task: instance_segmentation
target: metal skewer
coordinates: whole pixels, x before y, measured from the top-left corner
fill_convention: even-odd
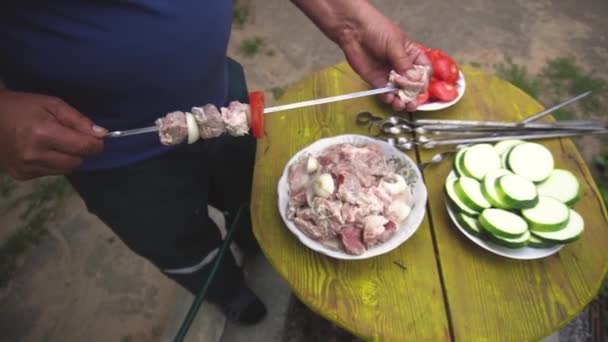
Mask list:
[[[310,106],[324,104],[338,101],[342,101],[362,97],[387,93],[399,91],[399,89],[394,86],[388,86],[381,88],[362,91],[346,94],[322,98],[283,105],[264,108],[264,114],[293,109]],[[133,135],[158,131],[158,126],[149,126],[149,127],[120,131],[115,131],[107,133],[104,137],[115,138]]]
[[[571,137],[585,135],[608,134],[608,129],[599,129],[595,131],[586,131],[582,132],[572,131],[568,131],[548,133],[504,135],[494,135],[488,136],[447,139],[430,139],[424,136],[422,136],[412,139],[417,146],[428,149],[443,145],[452,145],[467,144],[491,142],[495,142],[503,140],[506,138],[513,139],[530,140],[554,138]]]

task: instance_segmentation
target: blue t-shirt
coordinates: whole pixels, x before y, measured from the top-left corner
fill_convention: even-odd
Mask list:
[[[226,53],[231,24],[232,0],[25,0],[8,0],[0,3],[0,77],[10,90],[52,95],[62,99],[90,118],[97,124],[111,131],[143,127],[153,125],[156,118],[175,110],[189,111],[191,107],[212,103],[219,106],[225,103],[227,94]],[[106,169],[125,165],[161,154],[170,148],[160,145],[156,133],[106,140],[103,154],[84,160],[82,170]]]

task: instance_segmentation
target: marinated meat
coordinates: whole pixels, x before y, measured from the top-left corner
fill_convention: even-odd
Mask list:
[[[430,70],[428,66],[414,65],[412,69],[408,70],[408,74],[404,76],[399,75],[393,70],[390,71],[388,79],[389,79],[389,85],[398,85],[401,89],[396,93],[403,102],[407,103],[413,100],[428,86]],[[400,82],[395,81],[397,78],[401,78]]]
[[[219,111],[215,105],[208,104],[203,107],[193,107],[192,112],[197,122],[199,129],[200,134],[202,139],[214,138],[219,136],[223,134],[226,130],[226,126]]]
[[[165,145],[174,145],[182,143],[188,137],[188,130],[186,120],[185,113],[180,111],[175,111],[168,114],[161,118],[157,119],[155,123],[158,128],[160,142]]]
[[[234,136],[240,136],[248,134],[249,128],[248,120],[249,114],[249,104],[243,104],[237,101],[232,101],[227,108],[221,108],[221,116],[226,128],[228,133]]]
[[[296,163],[291,166],[288,171],[288,179],[289,189],[290,205],[295,206],[300,206],[306,203],[306,193],[308,189],[310,183],[312,179],[310,175],[307,170],[307,160],[303,159]]]
[[[366,217],[363,221],[364,222],[363,239],[364,244],[369,248],[369,247],[374,245],[381,234],[384,233],[385,229],[384,225],[389,222],[384,216],[378,215],[371,215]]]
[[[289,201],[287,209],[288,217],[305,234],[331,248],[335,246],[350,254],[358,255],[377,244],[385,242],[391,238],[398,229],[398,225],[406,219],[410,212],[409,202],[404,201],[411,199],[411,192],[402,176],[395,173],[394,165],[387,162],[380,147],[372,144],[355,145],[346,143],[328,147],[316,156],[309,156],[302,158],[290,166],[288,173]],[[323,177],[334,183],[333,193],[327,190],[322,194],[314,190],[315,180]]]
[[[350,227],[342,230],[340,234],[341,241],[343,245],[346,252],[353,255],[359,255],[365,253],[366,248],[362,242],[362,229],[358,228]]]

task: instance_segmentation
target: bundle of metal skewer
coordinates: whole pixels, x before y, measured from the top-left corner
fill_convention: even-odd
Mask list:
[[[457,145],[488,142],[495,142],[507,139],[514,139],[529,140],[579,136],[584,135],[604,134],[608,133],[608,128],[605,122],[590,120],[567,120],[551,122],[537,122],[536,120],[588,95],[588,92],[577,96],[519,122],[489,121],[420,119],[412,120],[397,116],[382,118],[376,116],[369,112],[362,112],[357,115],[357,123],[367,125],[377,130],[379,138],[385,140],[401,149],[409,150],[415,146],[419,146],[423,148],[433,148],[444,145]],[[403,135],[407,133],[413,133],[411,138]]]

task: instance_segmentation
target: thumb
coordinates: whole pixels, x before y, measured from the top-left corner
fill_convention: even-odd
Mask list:
[[[109,132],[105,129],[96,125],[88,118],[71,106],[60,99],[53,99],[52,103],[47,108],[52,115],[63,125],[78,131],[82,133],[98,137],[102,137]]]

